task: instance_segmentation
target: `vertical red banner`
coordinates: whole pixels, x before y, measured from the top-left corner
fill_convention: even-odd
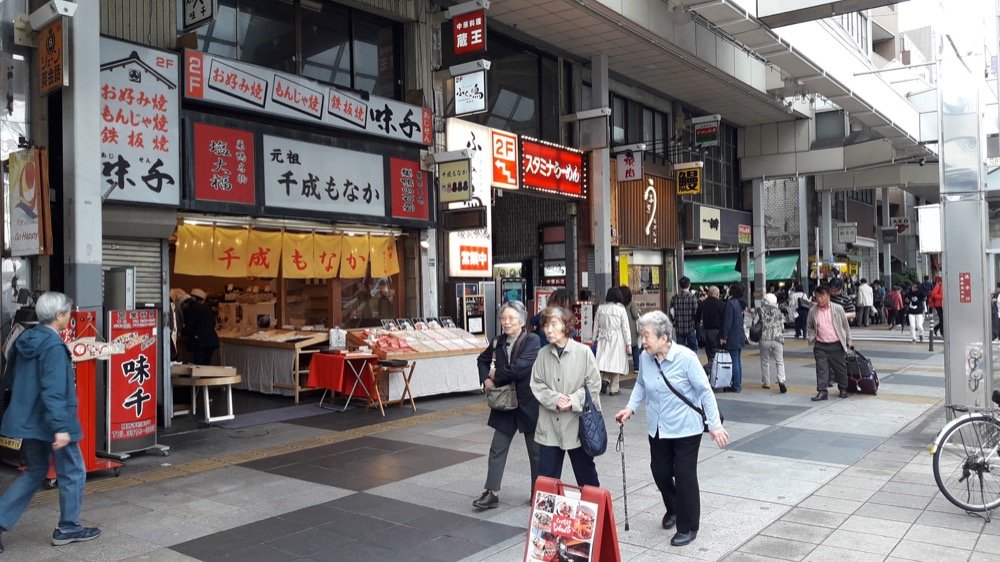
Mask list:
[[[254,136],[252,132],[198,123],[193,124],[194,192],[197,200],[241,203],[253,205],[255,200]]]
[[[107,443],[109,452],[128,452],[146,449],[156,444],[158,363],[158,316],[156,310],[116,310],[109,313],[109,342],[123,344],[125,353],[114,355],[109,359]]]
[[[419,162],[400,158],[390,158],[390,185],[392,200],[392,217],[425,220],[429,220],[429,193],[426,173],[421,170]]]

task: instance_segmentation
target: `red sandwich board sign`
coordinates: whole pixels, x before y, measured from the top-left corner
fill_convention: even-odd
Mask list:
[[[114,310],[109,313],[108,338],[110,343],[124,346],[124,353],[112,355],[109,364],[107,391],[107,449],[109,453],[124,453],[148,449],[156,445],[158,364],[158,311],[151,309],[134,310]]]
[[[593,486],[576,487],[551,478],[539,477],[536,482],[529,522],[529,528],[523,562],[547,562],[553,560],[573,560],[577,562],[620,562],[621,558],[611,496],[608,490]]]

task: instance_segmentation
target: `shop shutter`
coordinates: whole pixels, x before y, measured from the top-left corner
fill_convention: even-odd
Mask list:
[[[147,303],[162,303],[164,280],[163,282],[161,249],[162,239],[105,238],[103,242],[103,269],[108,269],[116,267],[134,267],[136,274],[136,304],[141,305]]]

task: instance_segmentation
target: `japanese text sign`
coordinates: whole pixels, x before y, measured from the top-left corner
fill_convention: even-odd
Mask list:
[[[521,166],[523,186],[528,189],[578,198],[587,198],[583,152],[540,141],[529,140],[522,137],[521,148]]]
[[[471,173],[471,167],[469,159],[449,162],[445,162],[438,165],[439,185],[440,189],[439,198],[442,203],[449,203],[461,201],[469,201],[472,196],[470,177]]]
[[[339,234],[317,234],[314,235],[313,244],[313,264],[314,277],[326,279],[337,277],[340,267],[340,263],[343,250],[343,235]]]
[[[459,209],[471,207],[486,207],[486,228],[448,232],[449,276],[454,277],[467,277],[480,278],[489,277],[492,270],[492,243],[491,189],[493,160],[491,147],[492,129],[458,119],[448,119],[446,126],[447,150],[469,150],[471,154],[469,180],[472,198],[467,201],[448,204],[448,209]],[[486,255],[486,267],[484,271],[479,258]],[[468,255],[473,250],[477,255],[475,261]],[[466,256],[463,260],[462,247],[474,249],[466,249]]]
[[[719,145],[719,134],[721,117],[718,115],[709,115],[691,119],[695,136],[695,144],[701,147],[711,147]]]
[[[251,229],[248,236],[247,249],[247,276],[273,278],[278,276],[279,261],[282,249],[282,233],[277,231],[263,231],[255,229]]]
[[[621,152],[616,155],[616,179],[620,182],[637,180],[641,180],[643,176],[643,157],[641,152],[635,152],[630,150]]]
[[[484,9],[456,16],[452,20],[454,55],[461,55],[486,51],[486,18]]]
[[[218,13],[218,0],[184,0],[181,7],[182,11],[182,31],[189,32],[214,20]]]
[[[383,156],[359,152],[266,135],[263,138],[264,180],[264,197],[266,206],[304,210],[382,217],[386,215],[386,199],[384,185]]]
[[[60,17],[39,32],[38,39],[39,75],[39,92],[44,95],[65,86],[69,86],[68,43],[64,34],[63,18]]]
[[[45,168],[42,164],[41,154],[43,149],[28,149],[10,153],[9,158],[9,242],[12,256],[24,256],[50,254],[52,249],[46,246],[48,222],[48,183],[45,178]]]
[[[391,276],[399,273],[400,269],[395,236],[375,235],[369,235],[371,277],[374,278]]]
[[[504,189],[519,189],[519,178],[518,140],[515,134],[495,129],[491,131],[493,164],[491,168],[493,178],[491,186]]]
[[[194,122],[192,152],[194,163],[194,194],[196,200],[240,203],[251,205],[255,204],[254,139],[252,132]]]
[[[488,103],[487,96],[486,73],[485,69],[454,77],[454,99],[455,115],[459,116],[477,113],[486,111]]]
[[[107,191],[109,200],[160,204],[177,206],[180,197],[179,92],[178,55],[102,37],[100,41],[101,51],[100,132],[102,193]]]
[[[282,265],[283,277],[291,279],[301,279],[317,277],[313,274],[314,268],[314,235],[310,233],[297,233],[285,232],[282,236]]]
[[[430,145],[433,141],[432,115],[430,109],[372,95],[366,100],[328,85],[295,75],[277,72],[258,66],[222,58],[194,50],[185,50],[185,98],[269,115],[303,121],[316,125],[349,130],[421,145]]]
[[[531,517],[528,543],[524,560],[530,562],[553,559],[550,554],[558,551],[559,544],[573,544],[573,559],[581,561],[598,560],[594,547],[597,524],[598,504],[583,500],[577,497],[539,491],[534,496]]]
[[[701,189],[703,162],[677,163],[675,167],[676,193],[678,196],[693,195],[700,193]]]
[[[390,187],[392,194],[391,214],[393,218],[406,219],[430,220],[430,196],[426,173],[421,170],[419,162],[410,160],[392,157],[390,161]]]
[[[210,270],[213,277],[246,277],[248,273],[248,230],[239,228],[215,228],[214,235],[214,253],[212,266]]]
[[[113,453],[140,450],[155,444],[157,400],[158,352],[157,311],[153,309],[135,310],[114,310],[109,313],[109,343],[123,345],[125,353],[112,355],[109,362],[108,395],[107,405],[108,450]]]
[[[343,241],[342,254],[339,274],[341,278],[352,279],[364,278],[368,268],[370,253],[369,235],[351,236],[343,236]]]

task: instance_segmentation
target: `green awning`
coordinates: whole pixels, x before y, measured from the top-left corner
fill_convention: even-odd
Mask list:
[[[734,283],[740,280],[740,274],[735,269],[737,255],[732,254],[715,256],[693,256],[685,257],[684,266],[684,275],[690,278],[692,283],[697,285]],[[798,253],[767,254],[765,262],[767,281],[792,280],[799,261]],[[754,264],[751,259],[749,271],[752,278],[754,270]]]

